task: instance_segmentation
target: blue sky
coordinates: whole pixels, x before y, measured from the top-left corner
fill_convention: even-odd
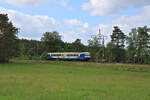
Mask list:
[[[87,44],[87,40],[91,38],[91,35],[95,35],[98,33],[98,29],[101,28],[102,33],[107,36],[109,37],[113,29],[114,24],[115,25],[119,25],[122,30],[127,34],[128,34],[131,28],[142,26],[146,25],[149,26],[150,18],[149,10],[150,8],[150,0],[0,0],[0,13],[7,13],[10,19],[14,24],[16,27],[20,28],[20,31],[18,35],[20,38],[35,39],[40,40],[41,37],[44,32],[49,31],[57,31],[61,33],[63,41],[72,42],[77,38],[82,39],[83,44]]]

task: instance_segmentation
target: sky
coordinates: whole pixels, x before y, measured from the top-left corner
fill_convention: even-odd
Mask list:
[[[13,22],[14,26],[15,26],[20,29],[19,30],[18,37],[20,38],[31,39],[40,40],[40,39],[45,31],[46,32],[58,31],[62,37],[62,39],[66,42],[72,42],[76,40],[78,38],[82,40],[82,43],[87,44],[87,41],[94,35],[98,34],[99,27],[101,30],[102,34],[108,37],[107,40],[108,41],[112,32],[113,28],[113,26],[119,26],[122,31],[126,34],[128,34],[132,28],[142,27],[147,25],[149,28],[150,24],[150,12],[149,14],[150,8],[150,0],[0,0],[0,13],[4,14],[8,14],[9,19]]]

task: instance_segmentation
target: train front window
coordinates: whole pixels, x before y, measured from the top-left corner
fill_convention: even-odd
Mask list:
[[[91,55],[88,53],[84,55],[89,56]]]

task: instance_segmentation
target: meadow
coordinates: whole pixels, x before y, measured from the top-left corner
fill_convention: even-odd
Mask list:
[[[7,64],[0,64],[0,100],[150,100],[150,65],[139,65],[133,64],[135,65],[127,64],[107,64],[79,62],[69,62],[57,61],[23,60],[11,60],[11,62]]]

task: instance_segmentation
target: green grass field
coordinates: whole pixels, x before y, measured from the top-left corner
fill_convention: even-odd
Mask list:
[[[0,100],[150,100],[150,65],[139,65],[119,64],[106,64],[90,63],[74,62],[40,61],[31,61],[17,60],[13,60],[8,64],[0,64]]]

